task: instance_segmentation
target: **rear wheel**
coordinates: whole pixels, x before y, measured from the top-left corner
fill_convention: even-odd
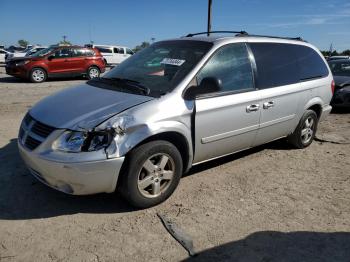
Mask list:
[[[31,70],[30,75],[29,77],[31,82],[35,83],[39,83],[43,82],[47,79],[47,75],[45,70],[41,68],[35,68]]]
[[[158,204],[164,201],[173,193],[177,186],[182,175],[183,165],[181,156],[177,148],[172,144],[166,141],[153,141],[140,146],[132,151],[128,157],[128,165],[125,169],[119,189],[122,195],[133,205],[137,207],[144,208],[150,207]]]
[[[313,110],[307,110],[302,117],[297,127],[293,133],[288,137],[288,141],[295,147],[300,149],[308,147],[312,142],[315,136],[317,129],[318,120],[317,115]]]
[[[89,68],[87,74],[88,79],[90,79],[95,78],[100,76],[100,72],[99,68],[95,67],[97,66],[93,66]]]

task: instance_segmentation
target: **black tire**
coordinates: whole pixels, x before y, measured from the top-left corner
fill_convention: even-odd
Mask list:
[[[101,76],[100,75],[100,69],[96,66],[92,66],[88,68],[87,73],[87,78],[90,79],[97,77]],[[93,76],[94,75],[96,76]]]
[[[152,141],[142,145],[133,150],[127,157],[127,162],[123,172],[121,175],[121,182],[118,186],[118,189],[122,196],[132,205],[139,208],[147,208],[158,204],[166,200],[175,190],[179,183],[183,170],[183,166],[181,154],[175,146],[167,141],[160,140],[158,141]],[[173,171],[172,179],[168,180],[158,177],[163,175],[159,173],[148,172],[145,167],[147,161],[154,161],[150,163],[156,163],[153,167],[162,166],[161,162],[155,161],[159,157],[161,160],[164,155],[169,159],[163,171],[165,172],[169,172]],[[146,178],[152,178],[153,183],[143,189],[145,190],[139,188],[142,187],[142,181],[150,180]],[[159,195],[156,194],[154,190],[157,181],[159,184]],[[165,170],[167,167],[170,171]]]
[[[33,68],[30,72],[29,76],[29,80],[34,83],[41,83],[47,80],[47,74],[45,70],[41,68]]]
[[[318,118],[316,113],[312,110],[307,110],[304,114],[299,122],[299,123],[294,132],[289,136],[288,137],[288,142],[295,147],[299,149],[302,149],[308,147],[313,141],[316,134],[318,122]],[[307,127],[307,125],[306,121],[312,119],[313,123],[312,127]],[[304,132],[305,135],[302,134],[303,130],[307,130],[305,129],[310,129],[312,130],[312,134],[308,132]]]

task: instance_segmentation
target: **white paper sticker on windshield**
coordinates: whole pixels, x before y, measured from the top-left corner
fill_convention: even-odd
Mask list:
[[[165,58],[159,63],[164,64],[165,64],[177,66],[181,66],[185,61],[186,60],[178,59],[169,58]]]

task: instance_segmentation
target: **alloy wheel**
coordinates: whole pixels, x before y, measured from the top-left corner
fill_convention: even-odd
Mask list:
[[[171,183],[173,179],[175,171],[175,164],[173,159],[167,154],[163,153],[159,153],[152,156],[145,161],[138,175],[138,189],[141,194],[145,197],[149,198],[153,198],[157,197],[167,190]]]
[[[313,117],[309,116],[305,121],[303,127],[301,131],[301,139],[303,144],[307,144],[312,139],[314,132],[315,125],[315,121],[314,121]]]

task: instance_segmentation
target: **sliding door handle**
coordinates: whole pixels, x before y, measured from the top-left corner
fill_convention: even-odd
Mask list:
[[[254,104],[247,106],[246,111],[247,113],[255,111],[258,111],[260,106],[259,104]]]
[[[274,106],[274,101],[271,101],[263,103],[263,108],[266,109],[267,109]]]

